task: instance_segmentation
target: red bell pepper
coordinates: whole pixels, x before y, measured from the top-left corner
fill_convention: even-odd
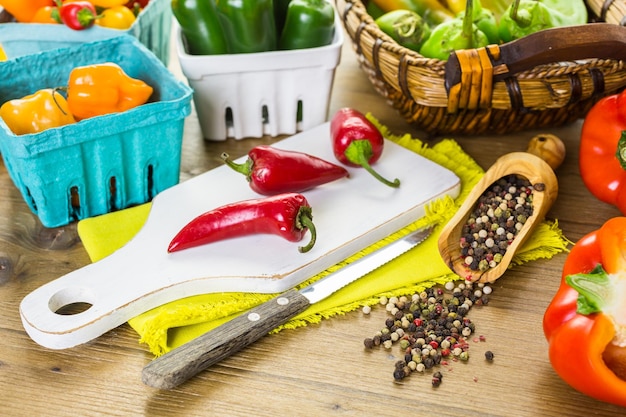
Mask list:
[[[595,104],[585,117],[582,128],[580,141],[579,166],[582,179],[585,185],[597,199],[616,206],[626,216],[626,90],[620,93],[603,98]]]
[[[298,248],[300,252],[307,252],[313,247],[316,239],[316,233],[312,218],[312,209],[304,196],[297,193],[287,193],[258,199],[245,200],[222,206],[204,213],[195,218],[180,230],[170,243],[167,252],[173,252],[226,239],[257,234],[274,234],[292,242],[297,242],[303,239],[307,231],[311,231],[311,241],[306,245]]]
[[[562,379],[575,389],[593,398],[626,407],[626,217],[617,217],[609,220],[599,229],[588,234],[576,243],[569,254],[564,266],[560,288],[545,312],[543,323],[544,334],[549,342],[549,355],[553,368]]]
[[[337,111],[331,121],[330,129],[334,155],[341,162],[347,165],[356,167],[361,166],[386,185],[396,188],[400,186],[400,179],[395,179],[392,181],[386,179],[376,172],[371,166],[381,157],[384,147],[384,139],[380,131],[361,113],[354,109],[348,108],[344,108]]]
[[[249,151],[247,161],[240,165],[229,159],[227,152],[221,155],[226,164],[236,171],[245,175],[252,190],[262,195],[272,195],[289,192],[301,192],[338,179],[349,176],[349,172],[344,168],[312,155],[300,152],[283,150],[261,144]]]

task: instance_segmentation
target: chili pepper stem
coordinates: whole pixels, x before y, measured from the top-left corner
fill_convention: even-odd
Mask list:
[[[55,94],[59,94],[59,91],[67,92],[67,87],[57,87],[52,90],[52,97],[54,101],[55,104],[62,113],[63,115],[67,115],[67,113],[61,106],[58,102],[55,96]]]
[[[520,1],[521,0],[514,0],[513,4],[512,5],[510,15],[513,20],[516,21],[518,20],[518,12]]]
[[[473,42],[473,33],[474,17],[473,6],[474,0],[467,0],[465,14],[463,20],[463,29],[462,33],[469,40],[470,46]]]
[[[513,4],[512,4],[510,13],[510,17],[519,27],[524,28],[529,27],[532,22],[532,17],[527,13],[519,13],[520,0],[514,0]]]
[[[253,162],[251,159],[247,159],[245,163],[240,164],[235,162],[231,160],[228,153],[225,152],[221,154],[221,158],[229,167],[238,172],[246,176],[247,179],[250,180],[252,170]]]
[[[312,211],[311,207],[303,206],[298,210],[297,221],[297,227],[301,229],[308,228],[311,234],[311,238],[309,242],[306,246],[299,246],[298,248],[299,252],[304,253],[308,252],[315,244],[316,240],[316,229],[314,224],[312,220]]]
[[[360,140],[355,140],[345,149],[345,155],[350,162],[361,166],[381,182],[391,187],[396,188],[400,187],[400,180],[397,178],[391,181],[383,177],[372,168],[368,161],[371,157],[373,153],[372,146],[369,140],[365,139]]]

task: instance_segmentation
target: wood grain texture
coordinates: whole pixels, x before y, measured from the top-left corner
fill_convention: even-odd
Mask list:
[[[494,283],[490,304],[472,309],[469,314],[484,342],[471,342],[469,362],[450,365],[439,388],[432,388],[430,374],[414,374],[399,383],[393,383],[393,363],[403,355],[398,348],[365,350],[362,341],[382,328],[389,313],[377,306],[369,316],[357,311],[310,326],[265,337],[172,390],[156,390],[141,383],[141,371],[153,358],[130,327],[125,324],[84,345],[64,351],[46,350],[30,340],[22,327],[17,307],[24,296],[42,284],[90,262],[79,241],[64,249],[46,248],[37,243],[40,227],[10,180],[5,166],[0,162],[0,255],[6,272],[0,283],[0,416],[214,416],[357,416],[385,414],[485,417],[588,417],[611,417],[623,414],[625,409],[596,401],[575,391],[558,378],[550,366],[541,325],[544,310],[558,288],[565,252],[549,260],[540,260],[512,268]],[[580,121],[567,127],[549,130],[563,139],[569,152],[558,171],[559,195],[546,217],[557,220],[565,235],[574,242],[620,212],[594,198],[583,185],[579,175],[577,161]],[[434,145],[438,140],[413,129],[375,92],[360,69],[348,42],[337,70],[330,108],[331,114],[344,105],[371,112],[395,134],[409,133]],[[202,140],[195,112],[186,119],[181,178],[187,179],[221,163],[218,156],[226,150],[234,157],[243,156],[254,143],[272,143],[273,138],[213,143]],[[453,138],[484,168],[490,167],[498,157],[510,152],[524,151],[530,137],[542,132],[530,131],[516,134]],[[496,354],[493,363],[486,363],[482,356],[487,348]],[[171,69],[180,74],[173,55]],[[75,225],[59,229],[72,234]]]

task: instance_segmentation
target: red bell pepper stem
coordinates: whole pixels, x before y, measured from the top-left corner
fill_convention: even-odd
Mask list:
[[[256,199],[245,200],[225,205],[204,213],[193,219],[179,231],[169,244],[168,252],[173,252],[226,239],[257,234],[272,234],[280,236],[291,242],[297,242],[303,239],[308,230],[312,234],[309,244],[298,248],[300,252],[307,252],[314,246],[316,239],[316,230],[312,220],[312,209],[304,196],[297,193],[286,193],[274,196]]]
[[[384,146],[384,139],[380,131],[361,113],[354,109],[348,108],[344,108],[337,111],[331,121],[330,129],[334,155],[341,162],[349,166],[360,166],[364,168],[377,179],[388,186],[396,188],[400,186],[400,180],[396,178],[392,181],[386,179],[374,170],[371,165],[375,163],[381,157]]]
[[[349,176],[349,172],[344,168],[312,155],[300,152],[283,150],[263,145],[253,148],[248,154],[248,158],[245,162],[240,164],[232,161],[227,153],[222,153],[222,158],[227,165],[246,177],[252,190],[262,195],[272,195],[290,192],[302,192],[340,178]]]
[[[562,379],[575,389],[596,399],[626,407],[626,217],[616,217],[605,222],[601,228],[588,234],[578,241],[570,251],[563,268],[561,286],[544,314],[543,326],[545,335],[549,343],[549,356],[553,368]]]

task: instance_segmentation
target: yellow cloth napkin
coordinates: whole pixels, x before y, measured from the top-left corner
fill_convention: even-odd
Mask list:
[[[395,238],[425,225],[438,224],[433,234],[419,246],[314,305],[275,331],[303,326],[368,305],[376,304],[382,295],[397,296],[415,292],[459,278],[447,268],[439,255],[437,244],[438,231],[454,213],[472,188],[485,172],[453,139],[443,140],[431,147],[407,134],[400,137],[392,135],[372,117],[367,115],[381,129],[387,138],[455,172],[461,180],[461,192],[456,201],[447,196],[430,204],[426,209],[426,216],[395,234]],[[275,296],[275,294],[239,293],[213,293],[184,298],[153,309],[130,320],[129,324],[140,336],[140,343],[147,344],[151,352],[159,356],[214,328],[237,315]],[[123,246],[143,225],[151,208],[148,204],[79,221],[78,232],[92,261],[97,261]],[[570,242],[562,234],[556,222],[544,221],[517,254],[513,263],[518,264],[540,258],[549,258],[565,250]],[[301,284],[298,288],[303,287],[386,243],[382,241],[369,247]]]

